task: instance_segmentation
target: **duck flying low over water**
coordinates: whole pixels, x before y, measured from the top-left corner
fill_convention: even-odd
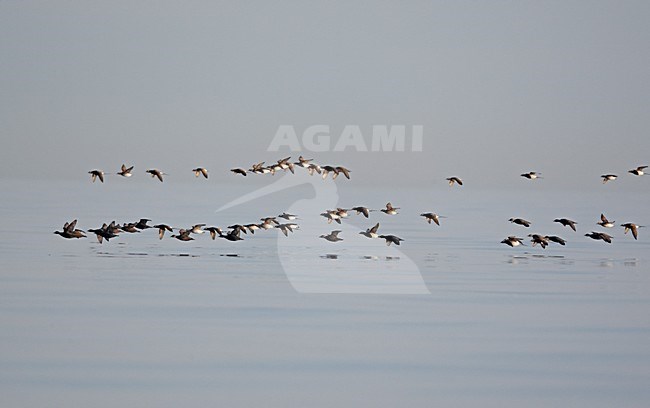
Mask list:
[[[603,174],[605,175],[601,175],[603,185],[609,181],[613,181],[616,180],[618,176],[614,174]]]
[[[215,239],[217,235],[222,235],[222,231],[220,228],[216,227],[208,227],[204,228],[204,230],[209,232],[212,240],[216,240]]]
[[[244,239],[240,237],[240,235],[239,230],[232,230],[225,234],[221,233],[220,232],[219,237],[233,242],[237,241],[241,241]]]
[[[526,244],[523,243],[523,238],[519,238],[515,236],[510,236],[500,242],[501,243],[514,247],[522,245],[522,246]]]
[[[386,245],[389,246],[392,244],[398,245],[398,247],[403,240],[404,242],[404,240],[394,235],[379,235],[379,238],[381,238],[385,239]]]
[[[567,245],[566,244],[566,240],[565,240],[560,237],[552,235],[548,235],[544,237],[548,240],[548,241],[557,243],[563,246]]]
[[[518,218],[511,218],[508,220],[512,223],[519,225],[521,225],[527,228],[530,227],[531,224],[532,223],[524,219]]]
[[[249,224],[245,224],[244,227],[252,234],[254,234],[256,230],[260,230],[261,228],[259,224],[251,223]]]
[[[152,221],[149,219],[140,219],[139,221],[134,224],[135,228],[142,230],[151,228],[153,227],[146,224],[150,221]]]
[[[86,236],[83,230],[75,229],[77,223],[76,219],[70,222],[66,222],[63,227],[63,231],[54,231],[54,234],[60,235],[62,237],[68,239],[77,238],[85,238]]]
[[[299,218],[295,215],[284,212],[277,217],[282,218],[286,220],[291,221],[298,219]]]
[[[267,218],[263,218],[259,219],[263,222],[258,226],[261,228],[267,230],[275,228],[275,226],[279,224],[279,223],[276,219],[276,217],[265,217]]]
[[[341,219],[349,217],[348,216],[348,210],[343,208],[338,207],[336,210],[336,212],[339,216]]]
[[[613,228],[615,225],[615,221],[611,221],[606,218],[604,214],[601,213],[600,220],[601,218],[601,221],[597,223],[599,225],[605,228]]]
[[[249,168],[249,172],[256,174],[267,174],[272,172],[273,171],[269,168],[264,166],[264,161],[252,165],[250,170]],[[237,174],[243,174],[239,171],[234,171],[237,170],[244,170],[242,169],[233,169],[230,171],[232,171]]]
[[[338,222],[336,223],[341,224],[341,218],[337,210],[327,210],[326,212],[319,214],[324,217],[328,220],[328,224],[329,224],[333,221]]]
[[[127,168],[125,164],[122,164],[121,169],[121,171],[115,174],[122,176],[123,177],[127,177],[127,178],[132,176],[132,171],[134,167],[134,166],[129,167]]]
[[[114,234],[116,235],[120,233],[121,232],[121,228],[117,225],[115,221],[113,221],[108,225],[106,227],[105,223],[102,227],[104,229],[110,233],[110,234]]]
[[[367,218],[369,217],[369,212],[372,212],[377,210],[372,210],[362,206],[351,207],[350,211],[356,211],[356,213],[357,215],[362,214]]]
[[[247,172],[245,169],[241,168],[234,168],[229,170],[235,174],[239,174],[243,176],[247,176]]]
[[[591,233],[585,234],[585,236],[587,236],[595,240],[601,240],[611,244],[612,242],[612,236],[605,233],[592,231]]]
[[[227,227],[227,228],[232,230],[236,232],[238,236],[242,232],[245,234],[247,234],[248,229],[243,225],[239,224],[234,224]]]
[[[140,231],[135,227],[135,223],[125,223],[119,228],[123,231],[129,233],[139,233]]]
[[[378,223],[373,226],[373,227],[366,229],[365,233],[364,231],[359,232],[359,234],[361,234],[369,238],[378,238],[379,236],[377,233],[377,231],[379,227],[380,224]]]
[[[195,173],[195,177],[198,177],[202,174],[205,179],[208,179],[208,171],[206,168],[200,167],[198,167],[191,170]]]
[[[293,163],[289,161],[292,157],[287,157],[277,161],[277,166],[281,169],[286,171],[287,169],[293,174],[295,174],[294,165]]]
[[[629,170],[628,172],[634,175],[639,176],[649,174],[644,171],[648,166],[640,166],[635,169]]]
[[[558,218],[560,219],[556,219],[553,221],[559,223],[565,227],[568,226],[575,232],[576,230],[576,224],[578,223],[569,219],[563,218]]]
[[[541,173],[533,171],[530,172],[521,174],[520,176],[526,178],[530,180],[534,180],[539,178],[543,178],[541,177]]]
[[[538,244],[544,249],[548,246],[549,242],[549,241],[546,236],[544,236],[537,234],[530,234],[527,236],[531,238],[532,245],[533,247],[537,245]]]
[[[164,235],[165,231],[173,232],[173,229],[169,226],[165,224],[158,224],[153,226],[153,227],[158,229],[159,236],[159,240],[162,240]]]
[[[114,220],[109,226],[105,222],[101,228],[93,229],[89,229],[88,231],[96,234],[97,239],[100,244],[102,244],[104,239],[109,243],[109,240],[118,236],[117,233],[119,229],[115,224]]]
[[[625,228],[624,229],[624,234],[627,234],[629,230],[630,231],[631,231],[633,236],[636,241],[638,237],[638,228],[640,228],[644,227],[644,226],[633,224],[635,223],[625,223],[620,225]]]
[[[105,182],[104,181],[104,172],[101,170],[99,170],[95,169],[88,172],[91,176],[92,181],[93,183],[95,182],[98,177],[101,183]]]
[[[195,234],[203,234],[204,232],[203,227],[207,224],[198,224],[194,225],[190,228],[188,230],[190,233]]]
[[[190,230],[180,229],[178,234],[176,235],[171,235],[172,238],[175,238],[181,241],[189,241],[194,240],[194,238],[190,236]]]
[[[163,175],[165,175],[167,174],[160,171],[157,169],[149,169],[145,171],[150,174],[151,174],[152,178],[155,177],[157,177],[161,183],[162,181],[163,183]]]
[[[380,211],[388,215],[396,215],[398,214],[397,210],[401,208],[399,207],[393,207],[391,203],[389,202],[388,202],[385,209],[381,209]]]
[[[317,164],[311,163],[307,166],[307,170],[310,176],[313,176],[315,173],[320,174],[322,173],[322,167]]]
[[[336,166],[335,169],[336,171],[332,178],[335,179],[339,174],[343,174],[347,179],[350,179],[350,170],[342,166]]]
[[[275,227],[279,229],[280,229],[282,233],[286,236],[288,236],[288,232],[294,232],[294,230],[299,229],[298,225],[294,223],[287,223],[283,224],[280,224]]]
[[[463,182],[460,178],[453,176],[445,179],[448,181],[449,186],[453,186],[456,182],[459,186],[463,186]]]
[[[321,238],[325,239],[330,242],[336,242],[344,240],[337,235],[343,231],[340,230],[333,230],[335,231],[331,231],[330,234],[324,235],[320,235],[319,239],[320,238]]]
[[[301,155],[298,160],[300,161],[294,163],[295,166],[297,166],[305,168],[309,168],[311,160],[312,161],[314,160],[312,159],[307,159],[305,158]]]
[[[427,223],[431,224],[432,220],[436,225],[440,226],[440,218],[444,218],[442,217],[437,214],[429,212],[430,213],[423,213],[419,215],[423,217],[424,217],[427,222]]]
[[[326,179],[329,173],[333,173],[332,179],[333,179],[338,175],[338,171],[334,166],[326,165],[321,167],[321,173],[322,179]]]

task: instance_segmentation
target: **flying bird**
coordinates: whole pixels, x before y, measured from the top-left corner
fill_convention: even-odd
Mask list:
[[[615,221],[611,221],[606,218],[604,214],[601,213],[600,220],[601,218],[601,221],[597,223],[599,225],[605,228],[613,228],[615,225]]]
[[[350,179],[350,170],[342,166],[338,166],[334,169],[336,169],[336,173],[333,175],[333,179],[334,179],[339,175],[337,174],[341,173],[348,179]]]
[[[124,177],[131,177],[132,175],[132,173],[131,173],[134,167],[135,166],[128,167],[128,168],[124,165],[126,164],[122,164],[121,169],[121,171],[116,174],[123,176]]]
[[[331,231],[331,233],[327,235],[320,235],[320,238],[323,238],[331,242],[335,242],[343,240],[342,238],[338,237],[338,234],[342,231],[338,230],[333,230],[335,231]]]
[[[96,170],[96,169],[88,172],[91,176],[93,184],[95,182],[98,177],[103,184],[104,180],[104,172],[101,170]]]
[[[167,175],[166,174],[156,169],[150,169],[145,171],[150,174],[151,174],[152,178],[155,177],[157,177],[161,183],[162,181],[163,183],[163,175]]]
[[[194,238],[190,236],[190,230],[180,229],[178,235],[171,235],[172,238],[175,238],[181,241],[189,241],[194,240]]]
[[[398,245],[398,247],[403,240],[404,242],[404,240],[396,236],[392,235],[380,235],[379,238],[381,238],[385,239],[387,247],[388,246],[390,246],[392,244]]]
[[[500,242],[508,245],[512,247],[521,246],[519,245],[524,245],[522,241],[523,241],[523,238],[519,238],[514,236],[510,236]]]
[[[542,178],[540,173],[532,171],[530,172],[521,174],[520,176],[526,178],[530,180],[539,179],[537,178]]]
[[[532,245],[533,247],[537,245],[538,243],[544,249],[548,246],[549,242],[548,238],[546,236],[542,236],[538,234],[530,234],[528,235],[531,239]]]
[[[560,237],[552,235],[548,235],[544,237],[549,241],[557,243],[563,246],[567,245],[566,244],[566,240],[565,240]]]
[[[649,174],[644,172],[644,168],[645,169],[649,166],[640,166],[635,169],[634,169],[627,171],[632,174],[637,176],[641,176],[647,174]]]
[[[606,242],[611,244],[612,241],[611,241],[613,237],[605,233],[599,232],[592,232],[584,235],[596,240],[602,240]]]
[[[386,213],[384,214],[392,215],[396,215],[398,214],[397,210],[401,208],[397,207],[393,207],[391,203],[389,202],[388,202],[385,209],[381,209],[380,211]]]
[[[424,217],[426,221],[427,221],[430,225],[432,221],[437,225],[439,226],[440,224],[439,218],[443,218],[437,214],[428,212],[430,213],[423,213],[419,215],[423,217]]]
[[[63,231],[56,231],[53,233],[59,235],[62,237],[68,239],[77,238],[82,238],[86,237],[83,230],[75,229],[77,223],[76,219],[70,222],[66,222],[63,227]]]
[[[633,236],[635,240],[637,240],[638,234],[638,228],[641,228],[645,226],[643,226],[637,225],[633,223],[625,223],[620,225],[624,228],[624,232],[626,235],[628,231],[631,231]]]
[[[191,170],[195,173],[195,177],[200,177],[198,176],[203,175],[205,179],[208,179],[208,171],[206,168],[200,167],[198,167]]]
[[[617,179],[618,176],[614,174],[603,174],[605,175],[601,175],[603,185],[609,181],[612,181]]]
[[[563,218],[559,218],[561,219],[555,219],[554,222],[558,222],[559,223],[566,227],[567,226],[569,226],[575,233],[576,229],[575,225],[577,224],[576,222],[569,219]]]
[[[241,168],[234,168],[229,171],[233,172],[235,174],[239,174],[243,176],[247,176],[247,171],[245,169]]]
[[[153,226],[154,228],[158,228],[159,238],[159,240],[162,240],[164,235],[165,231],[173,232],[173,229],[169,226],[165,224],[158,224]]]
[[[521,225],[527,228],[530,227],[531,223],[528,221],[524,219],[518,218],[511,218],[508,220],[512,223],[519,225]]]
[[[146,224],[150,221],[152,221],[149,219],[141,219],[136,223],[134,224],[135,228],[142,230],[151,228],[153,227]]]
[[[365,233],[364,231],[359,232],[359,234],[361,234],[369,238],[378,238],[379,236],[377,233],[377,231],[379,227],[379,223],[376,224],[376,225],[370,228],[366,229]]]
[[[369,212],[375,211],[377,210],[371,210],[365,207],[361,206],[351,207],[350,211],[355,210],[357,215],[362,214],[367,218],[369,217]]]

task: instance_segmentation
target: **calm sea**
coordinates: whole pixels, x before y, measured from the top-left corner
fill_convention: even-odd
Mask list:
[[[359,188],[341,179],[334,182],[277,176],[267,185],[254,185],[243,179],[231,186],[210,181],[182,184],[112,178],[103,184],[81,181],[51,183],[2,181],[0,240],[0,392],[3,407],[85,406],[314,406],[646,407],[650,397],[650,228],[640,228],[638,242],[617,225],[612,245],[583,236],[590,231],[605,231],[596,224],[602,211],[614,221],[649,225],[650,194],[643,192],[619,194],[612,189],[583,192],[527,188],[523,191],[477,190],[469,187],[409,189]],[[121,236],[101,245],[92,237],[68,241],[52,233],[74,218],[83,230],[111,221],[130,222],[143,218],[181,228],[200,223],[222,227],[253,222],[287,211],[298,214],[300,229],[285,238],[279,231],[259,231],[240,242],[212,241],[206,233],[186,243],[167,237],[160,241],[154,229]],[[318,215],[328,208],[365,205],[378,210],[389,201],[401,210],[396,217],[373,211],[368,219],[353,213],[339,226]],[[567,246],[509,248],[499,242],[510,234],[524,237],[531,232],[565,237]],[[405,240],[399,248],[357,234],[378,222],[380,233],[397,235]],[[418,214],[431,211],[444,215],[440,226],[427,224]],[[551,221],[562,216],[578,221],[578,233]],[[339,228],[342,241],[333,244],[317,237]],[[510,217],[523,217],[534,224],[528,229],[508,223]]]

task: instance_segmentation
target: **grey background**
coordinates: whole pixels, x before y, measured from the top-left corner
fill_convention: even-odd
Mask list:
[[[424,125],[424,152],[418,153],[301,152],[321,162],[347,165],[358,182],[444,185],[444,178],[456,174],[475,186],[525,186],[519,174],[530,169],[543,172],[546,184],[566,188],[600,188],[599,175],[610,171],[624,176],[614,188],[638,189],[638,181],[625,171],[649,162],[650,35],[648,2],[563,1],[559,2],[336,2],[245,2],[0,2],[0,138],[0,173],[4,177],[86,179],[88,169],[116,172],[123,161],[136,166],[134,179],[147,180],[144,170],[153,166],[170,173],[169,182],[194,181],[190,169],[200,164],[209,168],[215,180],[234,180],[228,169],[263,160],[269,162],[296,152],[266,152],[279,125],[293,125],[299,133],[312,124],[329,124],[334,144],[344,125],[360,125],[370,145],[372,124]]]

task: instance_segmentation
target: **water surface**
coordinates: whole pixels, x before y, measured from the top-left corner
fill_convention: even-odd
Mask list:
[[[590,240],[584,233],[601,228],[595,224],[601,211],[618,222],[646,223],[649,194],[552,191],[484,191],[469,189],[363,189],[339,182],[326,198],[341,206],[366,205],[377,209],[389,201],[402,209],[394,218],[374,211],[368,220],[352,214],[341,227],[329,224],[316,213],[299,214],[301,229],[286,238],[278,231],[261,231],[241,242],[213,241],[205,234],[188,243],[158,238],[155,230],[121,236],[101,245],[93,239],[65,240],[51,233],[75,217],[83,230],[111,221],[135,221],[142,217],[180,227],[200,223],[221,226],[250,222],[288,210],[300,200],[314,200],[320,193],[304,183],[222,211],[218,208],[258,188],[249,185],[126,183],[113,179],[104,184],[61,182],[57,184],[2,182],[0,252],[0,389],[6,406],[176,406],[180,405],[269,406],[303,405],[424,406],[645,406],[650,396],[650,290],[648,230],[641,228],[638,242],[617,227],[612,245]],[[567,246],[510,248],[498,242],[508,235],[524,236],[531,232],[558,235],[568,240]],[[406,239],[399,249],[356,234],[380,221],[380,230]],[[418,214],[431,211],[445,215],[441,226],[428,225]],[[340,228],[344,241],[332,245],[316,236]],[[577,234],[551,221],[559,216],[578,220]],[[530,231],[506,221],[516,215],[533,221]],[[316,202],[313,207],[322,211],[330,207]]]

